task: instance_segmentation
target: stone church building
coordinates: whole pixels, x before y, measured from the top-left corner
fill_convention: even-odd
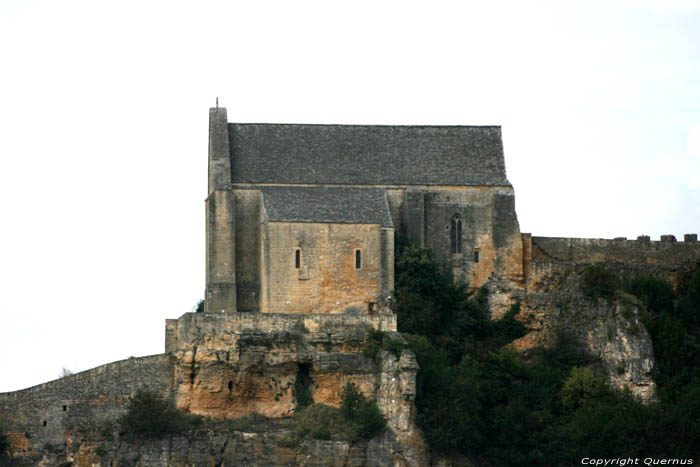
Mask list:
[[[506,176],[500,126],[377,126],[355,125],[256,124],[229,123],[225,108],[211,108],[209,130],[209,178],[206,205],[206,308],[211,312],[259,311],[269,313],[315,313],[372,312],[388,305],[394,285],[394,250],[397,241],[412,241],[431,249],[437,260],[472,287],[480,287],[491,277],[519,284],[523,276],[523,244],[514,207],[514,190]]]

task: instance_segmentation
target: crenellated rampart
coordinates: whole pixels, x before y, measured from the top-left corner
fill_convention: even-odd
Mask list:
[[[659,241],[652,241],[649,236],[640,236],[635,240],[629,240],[623,237],[611,239],[564,238],[550,237],[531,237],[532,245],[532,258],[544,257],[560,261],[573,262],[600,262],[609,261],[651,264],[677,264],[700,260],[700,244],[697,240],[697,234],[686,234],[683,242],[678,242],[673,235],[663,235]]]

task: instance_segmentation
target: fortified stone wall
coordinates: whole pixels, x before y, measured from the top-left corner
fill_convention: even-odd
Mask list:
[[[695,234],[685,234],[683,242],[678,242],[673,235],[663,235],[659,241],[653,241],[647,236],[641,236],[634,240],[629,240],[625,238],[605,239],[534,237],[523,235],[524,250],[529,252],[525,267],[528,291],[536,291],[548,286],[554,286],[548,280],[565,272],[568,267],[575,264],[608,263],[622,275],[629,276],[644,274],[651,274],[664,278],[677,287],[680,274],[692,268],[700,259],[700,245]]]
[[[77,429],[87,431],[99,429],[114,421],[125,412],[130,396],[142,388],[169,396],[172,390],[173,358],[165,353],[152,356],[128,359],[107,364],[79,373],[19,391],[0,394],[0,418],[9,434],[15,451],[21,455],[28,455],[39,450],[48,443],[63,444],[69,431]]]
[[[533,257],[544,255],[561,261],[578,262],[596,262],[609,261],[632,262],[652,264],[676,264],[700,258],[700,244],[697,240],[697,234],[686,234],[683,242],[678,242],[673,235],[663,235],[659,241],[653,241],[647,236],[640,236],[635,240],[629,240],[623,237],[611,239],[564,238],[548,237],[532,237],[533,248]]]
[[[648,236],[640,236],[637,240],[533,237],[523,233],[525,289],[506,284],[490,284],[492,290],[502,286],[501,300],[497,304],[501,315],[515,301],[520,302],[520,319],[531,332],[514,343],[522,351],[551,341],[556,332],[563,330],[574,337],[593,355],[598,356],[607,376],[608,383],[617,388],[627,388],[647,401],[654,400],[656,391],[653,376],[655,362],[651,339],[640,318],[642,307],[634,298],[622,294],[609,301],[588,298],[582,292],[582,275],[589,265],[599,263],[624,283],[636,277],[650,275],[662,278],[677,287],[684,276],[693,270],[700,261],[700,245],[695,234],[685,235],[683,242],[677,242],[673,236],[662,236],[659,241],[651,241]]]

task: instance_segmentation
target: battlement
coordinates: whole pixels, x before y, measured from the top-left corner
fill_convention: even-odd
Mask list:
[[[166,319],[166,333],[165,352],[174,352],[181,349],[208,336],[213,336],[225,334],[262,333],[268,334],[301,332],[311,334],[321,334],[325,336],[337,332],[342,332],[349,328],[366,325],[381,331],[397,331],[396,314],[390,313],[362,314],[358,313],[330,314],[290,314],[247,312],[231,313],[186,313],[178,319]]]
[[[569,262],[600,262],[609,261],[650,264],[682,264],[700,260],[700,244],[697,240],[697,234],[685,234],[683,242],[678,242],[674,235],[662,235],[659,240],[651,240],[649,236],[642,235],[633,240],[622,237],[611,239],[572,238],[550,237],[532,237],[524,233],[523,238],[526,249],[530,255],[529,259],[546,259]]]

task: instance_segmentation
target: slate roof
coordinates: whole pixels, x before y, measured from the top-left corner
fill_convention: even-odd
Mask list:
[[[385,190],[377,188],[343,187],[273,187],[267,186],[261,188],[264,212],[268,221],[297,222],[317,222],[371,224],[378,224],[384,227],[393,227]]]
[[[232,162],[232,183],[347,184],[416,185],[510,185],[506,177],[500,127],[488,126],[397,126],[249,124],[229,123],[229,138]]]

